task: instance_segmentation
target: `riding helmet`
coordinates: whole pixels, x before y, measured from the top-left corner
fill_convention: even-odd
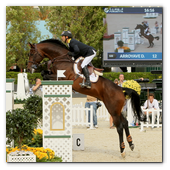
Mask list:
[[[72,33],[69,31],[63,31],[61,35],[62,36],[69,36],[67,37],[72,38]]]

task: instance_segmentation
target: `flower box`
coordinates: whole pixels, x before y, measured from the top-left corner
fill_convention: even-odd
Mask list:
[[[7,155],[7,162],[36,162],[36,157],[32,152],[26,151],[14,151],[16,152],[12,152]]]

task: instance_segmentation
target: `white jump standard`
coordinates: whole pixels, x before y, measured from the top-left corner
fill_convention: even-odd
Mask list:
[[[73,81],[42,81],[43,91],[43,147],[52,149],[55,153],[56,156],[62,157],[63,162],[72,162],[72,87]]]
[[[14,108],[14,83],[15,79],[6,79],[6,112],[10,110],[13,110]]]

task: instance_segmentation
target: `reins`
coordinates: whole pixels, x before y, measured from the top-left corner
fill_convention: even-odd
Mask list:
[[[64,54],[63,54],[52,59],[51,58],[51,63],[49,68],[53,67],[53,64],[57,62],[66,62],[75,63],[75,61],[66,53]],[[46,57],[42,56],[38,51],[36,43],[35,46],[35,50],[34,54],[30,54],[30,56],[33,55],[33,61],[27,61],[37,66],[40,66],[49,62],[49,60],[42,63],[39,63],[39,64],[35,61],[36,59],[36,55],[37,55],[42,58],[42,60]],[[65,56],[67,58],[63,59],[61,59]]]
[[[74,63],[74,60],[70,59],[72,58],[67,55],[69,54],[63,54],[63,55],[56,57],[51,60],[52,63],[57,62],[70,62]],[[68,58],[66,59],[57,59],[63,57],[66,56]]]

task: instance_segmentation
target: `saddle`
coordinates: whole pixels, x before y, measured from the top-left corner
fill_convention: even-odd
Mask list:
[[[95,68],[91,62],[87,65],[87,66],[89,73],[90,76],[93,72],[98,75],[102,76],[103,74],[103,70],[105,69]],[[84,59],[82,59],[77,63],[77,67],[78,69],[80,74],[82,74],[82,69],[81,65]]]

